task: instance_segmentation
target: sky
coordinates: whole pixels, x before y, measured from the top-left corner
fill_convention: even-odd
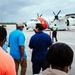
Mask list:
[[[69,14],[75,13],[75,0],[0,0],[0,22],[21,22],[19,21],[24,22],[26,22],[32,18],[35,17],[37,17],[37,12],[40,16],[40,14],[43,14],[43,16],[49,16],[47,17],[51,16],[54,16],[53,12],[55,12],[56,15],[60,9],[61,10],[60,15],[62,14],[66,14],[64,15]]]

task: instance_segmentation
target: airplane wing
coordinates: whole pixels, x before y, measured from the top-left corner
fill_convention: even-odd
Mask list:
[[[66,19],[71,18],[75,18],[75,13],[71,14],[66,14],[65,17]]]

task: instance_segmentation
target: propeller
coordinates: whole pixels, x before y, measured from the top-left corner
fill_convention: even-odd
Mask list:
[[[55,20],[59,20],[60,21],[58,17],[58,16],[61,11],[61,9],[56,15],[54,11],[53,14],[54,14],[54,18],[53,23]]]
[[[37,16],[40,17],[44,14],[39,15],[37,12]]]

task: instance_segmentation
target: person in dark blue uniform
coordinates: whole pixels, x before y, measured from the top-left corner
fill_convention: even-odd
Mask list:
[[[39,74],[41,69],[44,70],[49,67],[49,65],[48,62],[47,64],[45,60],[48,47],[50,47],[52,45],[52,41],[50,36],[46,33],[43,32],[43,28],[44,29],[42,25],[43,24],[37,23],[35,29],[35,33],[30,39],[29,46],[32,50],[33,48],[32,53],[31,61],[32,63],[32,68],[33,74]]]

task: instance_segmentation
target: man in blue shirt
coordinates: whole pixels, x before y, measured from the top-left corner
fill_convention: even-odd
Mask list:
[[[27,58],[26,60],[27,57],[25,49],[25,37],[22,31],[24,27],[24,24],[20,22],[19,21],[16,25],[16,30],[12,31],[9,35],[9,39],[10,49],[10,54],[14,59],[16,67],[16,72],[18,75],[19,63],[21,66],[21,75],[25,75],[27,66]]]
[[[31,38],[29,44],[29,46],[32,50],[33,48],[31,60],[32,62],[32,66],[33,74],[39,74],[39,73],[42,67],[42,70],[44,70],[50,66],[48,65],[50,64],[46,63],[45,58],[46,58],[47,48],[51,46],[52,44],[52,42],[50,36],[46,33],[43,32],[43,28],[42,24],[38,23],[37,23],[35,28],[35,32],[36,32]]]

